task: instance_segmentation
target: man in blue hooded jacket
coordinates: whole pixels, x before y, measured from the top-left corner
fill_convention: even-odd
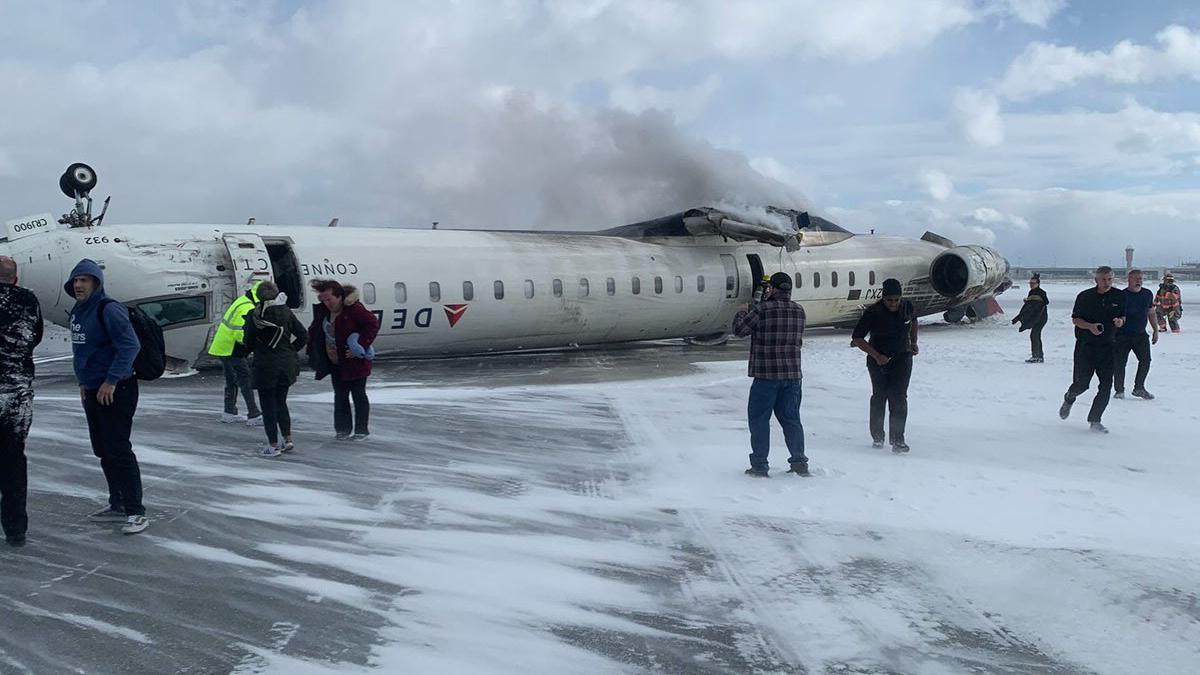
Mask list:
[[[70,321],[74,368],[86,417],[93,452],[99,458],[109,491],[109,506],[88,516],[95,522],[125,522],[121,529],[126,535],[141,532],[149,525],[142,502],[142,487],[139,466],[130,441],[133,419],[137,406],[139,393],[133,365],[141,346],[124,305],[105,297],[103,271],[95,261],[85,258],[76,265],[64,287],[66,293],[76,298],[76,303],[70,314]]]

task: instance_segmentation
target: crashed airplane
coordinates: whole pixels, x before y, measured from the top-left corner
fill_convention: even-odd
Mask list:
[[[1009,286],[1007,261],[995,250],[981,246],[961,246],[929,232],[919,240],[852,233],[824,219],[794,210],[698,208],[647,221],[595,232],[451,230],[167,224],[109,225],[91,212],[96,173],[85,164],[72,164],[60,180],[60,189],[76,202],[72,211],[57,220],[48,214],[10,220],[1,234],[0,251],[19,262],[21,283],[38,294],[45,318],[63,326],[75,300],[63,292],[63,281],[79,258],[93,258],[104,268],[108,295],[140,308],[163,325],[170,367],[181,370],[202,358],[226,306],[256,281],[274,279],[301,320],[308,323],[315,298],[307,283],[313,278],[333,278],[359,288],[361,301],[381,320],[375,348],[379,354],[428,357],[565,348],[667,338],[719,341],[725,337],[738,307],[749,301],[763,277],[782,270],[795,278],[793,297],[805,307],[810,326],[850,326],[865,306],[879,298],[884,278],[897,278],[921,315],[944,313],[949,321],[989,314],[996,306],[992,297]]]

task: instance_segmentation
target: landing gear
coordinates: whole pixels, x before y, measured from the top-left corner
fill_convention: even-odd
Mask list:
[[[110,198],[106,198],[101,214],[93,219],[92,214],[92,199],[89,192],[96,187],[97,179],[95,171],[85,163],[72,163],[60,177],[59,182],[60,190],[69,198],[75,200],[75,206],[73,210],[59,219],[59,223],[65,224],[73,228],[78,227],[92,227],[100,224],[107,210]]]

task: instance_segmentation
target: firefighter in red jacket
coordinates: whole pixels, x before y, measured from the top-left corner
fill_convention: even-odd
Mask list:
[[[1159,329],[1165,332],[1169,326],[1172,333],[1180,333],[1179,321],[1182,313],[1181,293],[1179,288],[1175,283],[1173,275],[1168,272],[1164,276],[1155,297],[1155,304]]]

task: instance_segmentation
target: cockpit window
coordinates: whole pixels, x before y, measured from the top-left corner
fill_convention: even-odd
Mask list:
[[[139,303],[138,307],[163,328],[174,325],[207,320],[207,300],[205,296],[192,296],[188,297],[162,299]]]

